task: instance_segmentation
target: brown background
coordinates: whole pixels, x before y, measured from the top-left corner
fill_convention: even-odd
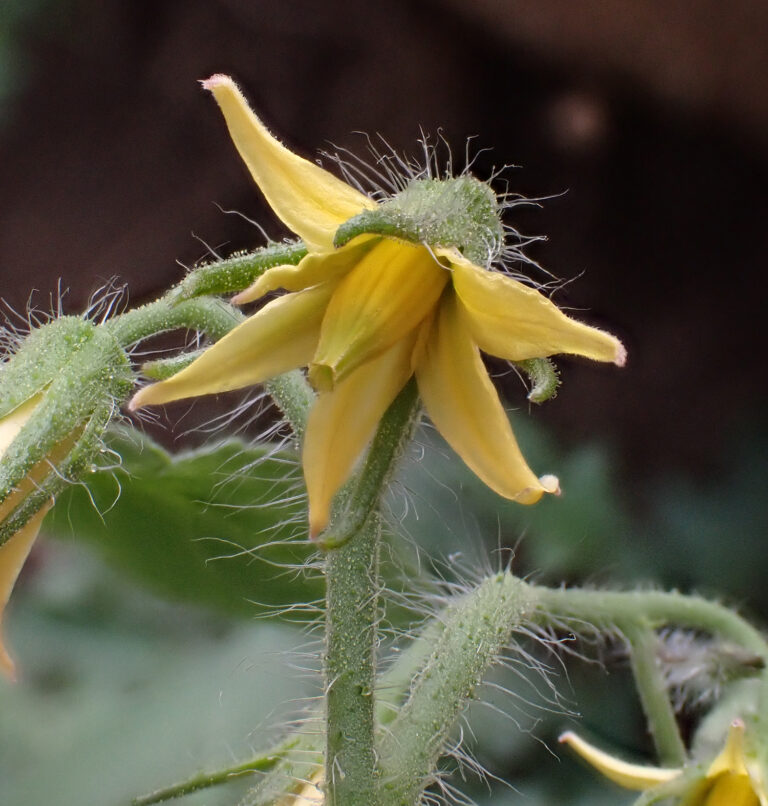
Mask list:
[[[415,151],[419,131],[443,132],[459,156],[469,135],[474,148],[492,147],[477,160],[479,175],[504,162],[522,167],[511,174],[513,188],[531,196],[551,196],[542,210],[520,211],[513,222],[528,233],[550,236],[531,253],[561,278],[578,278],[555,297],[626,339],[631,359],[623,372],[564,361],[564,391],[536,416],[555,425],[563,441],[602,436],[617,445],[627,475],[678,467],[713,478],[732,435],[759,422],[766,385],[762,365],[768,159],[768,5],[754,0],[684,2],[535,0],[433,0],[424,3],[248,2],[241,0],[126,0],[15,3],[2,11],[9,42],[0,112],[0,281],[4,299],[21,311],[34,287],[33,303],[46,310],[62,277],[67,311],[80,312],[95,286],[115,277],[128,285],[132,302],[142,301],[178,278],[206,249],[192,234],[223,253],[262,242],[255,228],[217,208],[236,209],[261,222],[273,238],[284,234],[259,197],[236,156],[213,104],[195,83],[216,70],[234,74],[270,126],[298,151],[311,155],[331,143],[364,151],[363,140],[351,132],[381,133],[395,148]],[[521,405],[521,391],[510,384],[510,402]]]

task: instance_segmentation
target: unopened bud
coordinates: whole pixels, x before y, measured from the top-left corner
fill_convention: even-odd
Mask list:
[[[104,429],[131,386],[131,371],[128,357],[110,333],[85,320],[75,317],[64,317],[31,332],[14,355],[4,361],[0,370],[0,621],[14,583],[38,532],[44,515],[58,493],[88,470],[102,447]],[[13,676],[13,665],[0,640],[0,671]]]

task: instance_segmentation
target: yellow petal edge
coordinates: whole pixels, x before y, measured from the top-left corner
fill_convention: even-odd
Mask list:
[[[277,216],[312,249],[332,249],[334,235],[340,224],[366,209],[372,209],[377,205],[373,200],[317,165],[293,153],[273,137],[251,109],[235,82],[228,75],[216,74],[200,83],[213,94],[222,111],[232,139],[253,178]]]
[[[606,777],[624,788],[641,791],[671,780],[683,773],[681,769],[663,768],[632,764],[619,759],[599,749],[587,742],[572,731],[566,731],[559,738],[559,742],[567,744],[581,757]]]

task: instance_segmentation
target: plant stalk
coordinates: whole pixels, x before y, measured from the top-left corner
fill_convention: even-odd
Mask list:
[[[375,650],[378,615],[378,547],[381,528],[381,517],[374,512],[355,537],[343,546],[326,554],[326,646],[324,659],[326,716],[325,806],[374,806],[377,802],[377,778],[374,745],[375,713]]]

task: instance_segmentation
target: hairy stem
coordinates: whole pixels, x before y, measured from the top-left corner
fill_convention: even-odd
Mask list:
[[[375,806],[377,799],[376,759],[374,749],[375,705],[374,697],[378,583],[378,546],[381,528],[380,516],[374,512],[355,537],[340,548],[326,553],[326,645],[324,661],[326,705],[325,806]]]
[[[617,592],[574,589],[534,587],[541,617],[580,621],[587,625],[608,629],[618,626],[625,629],[627,625],[640,624],[652,628],[673,624],[703,631],[726,638],[752,651],[762,658],[768,661],[768,645],[758,630],[729,608],[698,596],[681,594],[676,592],[642,591]]]
[[[420,802],[421,793],[431,780],[449,734],[461,710],[507,643],[513,630],[529,615],[532,603],[529,586],[509,573],[501,573],[485,580],[473,591],[459,598],[446,608],[441,617],[444,627],[434,638],[432,653],[413,682],[409,697],[396,717],[382,734],[379,746],[382,772],[380,799],[382,806],[412,806]]]
[[[297,738],[292,738],[270,751],[265,752],[254,758],[227,768],[210,773],[201,773],[182,782],[133,799],[132,806],[148,806],[184,796],[200,790],[209,788],[226,783],[240,776],[252,774],[256,772],[266,772],[274,768],[279,762],[297,743]]]
[[[204,333],[216,342],[244,320],[244,315],[226,302],[211,298],[192,299],[175,305],[165,297],[114,317],[103,325],[123,347],[128,347],[139,341],[167,331],[184,328]]]
[[[674,767],[682,767],[686,761],[686,751],[670,701],[658,658],[658,648],[659,638],[653,629],[641,623],[625,625],[622,630],[630,645],[631,655],[631,664],[638,692],[658,756],[663,766]]]

